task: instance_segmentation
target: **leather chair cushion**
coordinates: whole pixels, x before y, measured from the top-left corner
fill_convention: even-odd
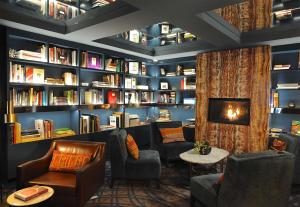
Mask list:
[[[126,165],[126,174],[127,178],[134,179],[158,179],[160,176],[161,168],[161,164],[159,154],[157,151],[151,150],[141,150],[139,159],[137,160],[131,157],[128,157]]]
[[[71,195],[75,196],[76,184],[76,175],[74,174],[69,173],[53,172],[48,172],[44,174],[29,181],[30,184],[35,185],[43,185],[48,186],[53,188],[55,192],[55,194]]]
[[[82,154],[92,154],[92,158],[93,160],[96,156],[99,150],[99,145],[94,143],[75,142],[59,141],[55,143],[55,149],[53,149],[63,153]]]
[[[214,186],[218,181],[218,180],[222,174],[213,174],[209,175],[198,176],[191,178],[191,182],[190,187],[192,195],[203,204],[210,207],[216,207],[217,205],[217,192]]]

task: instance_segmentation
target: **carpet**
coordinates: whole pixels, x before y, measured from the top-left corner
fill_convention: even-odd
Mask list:
[[[158,207],[172,207],[176,206],[185,207],[189,207],[189,199],[190,193],[188,185],[188,180],[186,179],[187,173],[187,166],[182,163],[177,163],[168,168],[162,166],[161,184],[159,189],[157,189],[155,183],[131,181],[116,181],[113,188],[109,188],[110,172],[109,162],[106,168],[106,174],[105,183],[84,207]],[[293,193],[290,198],[288,207],[296,207],[300,206],[300,193],[298,190],[297,193]],[[4,190],[4,202],[6,199],[5,197],[14,191],[15,183],[9,183]],[[3,202],[0,206],[3,207],[7,207],[7,205]]]

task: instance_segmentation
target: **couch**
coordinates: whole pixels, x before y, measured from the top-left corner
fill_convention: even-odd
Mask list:
[[[254,153],[247,153],[239,155],[233,155],[228,158],[227,166],[224,175],[224,180],[219,184],[218,184],[221,174],[215,174],[193,177],[190,184],[191,194],[191,206],[194,206],[195,202],[198,202],[201,206],[212,207],[287,207],[290,194],[294,164],[294,155],[285,151],[281,152],[273,151],[264,151],[266,152]]]
[[[97,191],[100,186],[104,183],[105,171],[105,143],[70,141],[53,141],[49,150],[42,158],[22,164],[17,167],[17,189],[34,185],[45,185],[53,188],[55,192],[52,201],[54,206],[82,207]],[[54,150],[67,153],[92,153],[92,160],[82,168],[74,173],[58,172],[49,171],[49,166],[52,159],[52,155]]]

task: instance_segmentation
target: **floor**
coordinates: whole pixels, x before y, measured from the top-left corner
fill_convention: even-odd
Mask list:
[[[162,169],[161,185],[159,190],[156,188],[155,183],[135,182],[128,182],[122,181],[116,182],[113,188],[109,188],[109,163],[107,169],[107,175],[105,181],[105,185],[99,189],[99,190],[90,200],[85,207],[172,207],[176,206],[185,207],[189,207],[189,197],[190,195],[187,178],[183,178],[187,175],[187,167],[182,163],[177,163],[168,168],[164,167]],[[300,191],[296,190],[299,192],[294,194],[290,197],[289,206],[287,207],[296,207],[300,206]],[[5,188],[5,196],[14,190],[14,183],[12,183]],[[0,207],[7,207],[6,203],[2,203]]]

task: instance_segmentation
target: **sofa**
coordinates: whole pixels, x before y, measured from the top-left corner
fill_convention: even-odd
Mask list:
[[[22,164],[17,167],[17,189],[19,189],[34,185],[45,185],[53,188],[55,193],[52,200],[53,206],[82,207],[97,191],[100,186],[104,183],[105,171],[105,143],[70,141],[64,141],[53,141],[49,150],[42,158]],[[56,150],[65,153],[74,153],[76,154],[91,153],[92,155],[91,161],[74,173],[66,172],[49,171],[49,166],[52,159],[53,151]]]
[[[183,127],[183,129],[184,137],[186,141],[184,142],[177,142],[164,144],[162,139],[163,139],[160,132],[160,128],[175,128],[182,127],[182,122],[180,121],[172,121],[168,122],[159,122],[153,123],[153,147],[158,150],[162,159],[165,160],[167,165],[170,161],[179,160],[179,155],[184,152],[194,148],[194,134],[192,133],[190,128],[187,128]]]
[[[111,133],[111,140],[110,144],[111,148],[111,187],[113,187],[114,181],[119,179],[132,180],[137,180],[148,181],[155,180],[158,188],[159,186],[161,170],[161,164],[159,154],[156,150],[139,150],[139,158],[140,159],[136,160],[129,155],[127,149],[126,142],[127,134],[126,130],[122,129],[121,130],[117,130]]]
[[[191,194],[191,206],[194,206],[197,201],[201,206],[212,207],[284,207],[288,206],[288,201],[290,194],[292,179],[294,168],[294,155],[288,152],[266,151],[265,152],[255,153],[247,153],[239,155],[233,155],[228,158],[227,166],[224,175],[223,182],[221,178],[221,174],[213,174],[193,177],[190,184]]]

